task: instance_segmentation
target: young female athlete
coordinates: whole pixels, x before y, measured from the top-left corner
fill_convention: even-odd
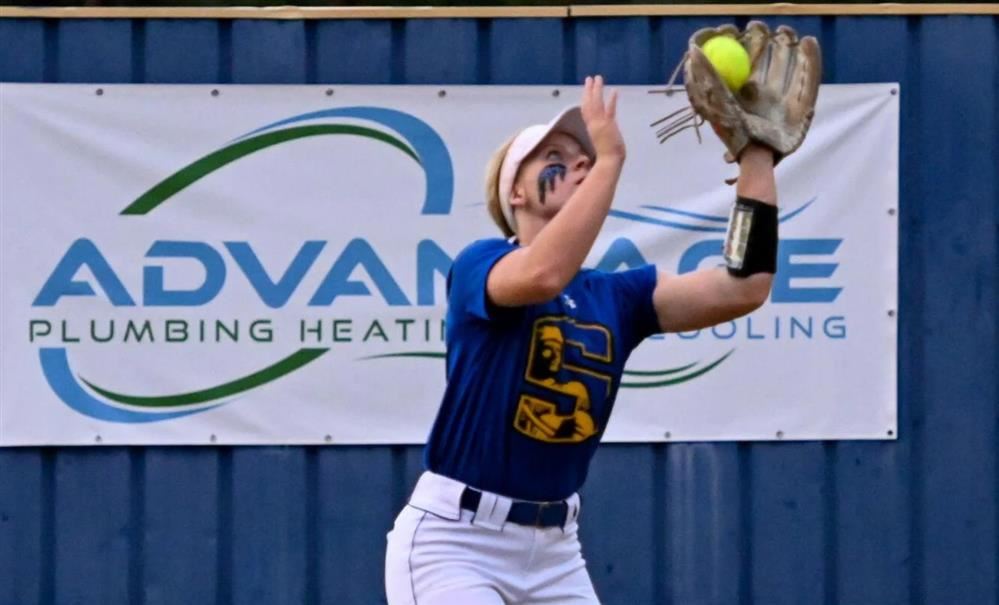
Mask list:
[[[613,91],[606,102],[602,77],[586,78],[580,107],[569,108],[547,124],[525,128],[497,151],[487,170],[488,211],[507,237],[476,241],[457,255],[448,278],[447,347],[447,387],[425,451],[426,468],[388,537],[385,579],[389,605],[598,604],[582,555],[577,533],[580,502],[577,493],[608,421],[627,357],[642,340],[654,333],[693,330],[734,319],[759,307],[768,297],[776,265],[777,223],[774,148],[748,142],[729,148],[739,165],[735,205],[725,252],[727,265],[676,276],[658,272],[651,266],[612,274],[581,268],[608,213],[627,151],[616,121],[617,95]]]

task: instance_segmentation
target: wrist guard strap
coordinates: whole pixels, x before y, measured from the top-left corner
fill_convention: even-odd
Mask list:
[[[778,228],[778,211],[776,206],[768,204],[753,199],[738,197],[732,209],[727,233],[724,245],[724,257],[729,274],[738,277],[745,277],[757,273],[776,273],[777,263]]]

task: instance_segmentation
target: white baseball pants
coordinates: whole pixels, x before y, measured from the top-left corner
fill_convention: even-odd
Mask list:
[[[540,528],[520,525],[506,521],[512,500],[484,491],[477,512],[460,509],[460,498],[466,484],[426,471],[419,480],[409,502],[400,513],[387,537],[385,580],[388,605],[600,605],[581,554],[578,530],[579,496],[574,494],[568,501],[570,512],[564,527]]]

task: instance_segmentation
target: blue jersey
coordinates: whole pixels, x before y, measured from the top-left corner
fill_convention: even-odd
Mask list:
[[[627,357],[643,339],[659,330],[652,297],[658,275],[653,265],[613,274],[589,269],[579,272],[558,297],[548,303],[505,309],[489,303],[485,285],[492,266],[517,246],[499,238],[474,242],[457,256],[448,275],[448,310],[446,318],[447,387],[425,451],[427,469],[478,488],[523,500],[553,501],[566,498],[583,486],[591,459],[609,419]]]

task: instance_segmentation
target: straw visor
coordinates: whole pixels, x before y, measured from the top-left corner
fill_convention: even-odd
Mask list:
[[[547,124],[538,124],[527,127],[517,135],[509,147],[501,165],[498,186],[498,194],[503,217],[512,231],[516,234],[516,226],[510,200],[514,182],[521,164],[549,134],[555,131],[563,132],[575,138],[590,157],[595,159],[595,151],[580,110],[579,106],[572,106],[563,111]]]

